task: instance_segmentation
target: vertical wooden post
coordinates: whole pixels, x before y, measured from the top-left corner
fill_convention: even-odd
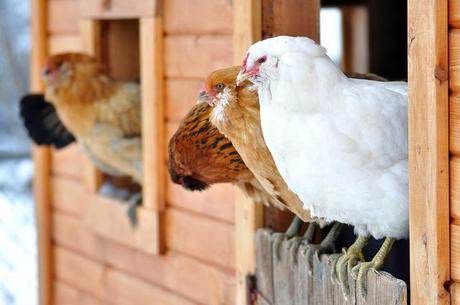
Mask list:
[[[101,25],[99,20],[86,19],[79,22],[80,37],[81,43],[81,48],[82,52],[86,53],[100,59],[101,55]],[[92,162],[86,158],[82,159],[83,165],[83,181],[85,186],[88,191],[93,192],[97,192],[100,188],[103,182],[104,178],[104,174],[94,166]]]
[[[410,211],[410,260],[411,282],[411,304],[416,305],[440,305],[450,304],[450,295],[445,289],[450,279],[449,234],[449,187],[448,112],[448,7],[447,0],[409,0],[408,5],[409,91],[409,189]]]
[[[53,277],[52,248],[51,233],[52,235],[51,220],[50,183],[50,149],[42,147],[33,147],[33,158],[35,167],[34,180],[34,196],[37,227],[38,243],[39,295],[39,304],[44,305],[51,305],[53,292],[52,287]],[[31,20],[31,69],[30,73],[31,89],[32,92],[43,92],[43,84],[41,80],[41,71],[44,65],[47,55],[47,43],[46,26],[47,22],[46,5],[46,0],[31,0],[30,4]]]
[[[240,65],[249,46],[262,38],[280,35],[307,36],[319,42],[319,20],[320,0],[293,0],[289,1],[277,0],[234,0],[233,5],[234,10],[233,41],[234,63]],[[253,204],[255,203],[237,190],[236,193],[236,244],[236,273],[237,281],[236,304],[241,305],[246,304],[246,277],[248,273],[253,273],[255,265],[255,231],[264,224],[264,211],[262,206]]]
[[[161,16],[155,16],[153,17],[145,17],[140,19],[141,84],[142,100],[142,129],[143,163],[143,203],[146,208],[150,208],[156,211],[157,225],[156,231],[157,237],[157,253],[164,252],[164,240],[162,216],[165,206],[165,180],[166,174],[164,149],[165,145],[164,86],[163,53],[163,25]]]
[[[235,221],[235,229],[236,233],[235,237],[236,259],[236,279],[237,283],[236,300],[235,304],[240,305],[247,305],[246,276],[250,273],[254,273],[255,269],[255,231],[259,228],[263,226],[263,205],[257,205],[243,194],[240,190],[236,190]],[[255,42],[261,39],[262,35],[261,6],[261,0],[234,0],[233,5],[234,10],[233,33],[233,43],[234,63],[240,65],[248,47]]]

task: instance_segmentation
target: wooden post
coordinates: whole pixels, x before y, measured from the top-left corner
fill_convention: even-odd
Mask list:
[[[163,56],[163,28],[162,17],[158,16],[152,17],[144,17],[140,19],[141,80],[142,104],[142,128],[143,162],[143,203],[146,208],[153,209],[156,213],[158,227],[156,228],[157,240],[157,253],[161,253],[165,250],[165,246],[163,230],[163,212],[165,208],[165,182],[166,174],[164,148],[165,144],[164,85]]]
[[[43,147],[33,147],[33,157],[35,168],[34,181],[34,196],[37,226],[38,243],[39,295],[39,305],[51,305],[53,293],[52,287],[53,279],[52,237],[51,218],[50,185],[50,149]],[[47,22],[46,5],[46,0],[31,0],[30,4],[31,18],[31,36],[32,40],[31,49],[31,92],[43,92],[43,84],[41,80],[41,71],[47,58],[47,43],[46,26]]]
[[[441,305],[450,304],[450,295],[445,289],[450,280],[449,233],[449,178],[448,115],[448,7],[447,0],[408,0],[408,6],[409,92],[409,189],[410,211],[410,245],[411,301],[412,305]]]

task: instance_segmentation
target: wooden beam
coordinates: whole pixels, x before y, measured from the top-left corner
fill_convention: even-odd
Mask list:
[[[408,4],[409,92],[409,190],[410,212],[410,260],[411,282],[411,305],[443,305],[450,304],[450,295],[445,288],[450,281],[449,232],[449,167],[448,122],[448,13],[447,0],[409,0]]]
[[[34,196],[37,224],[38,246],[39,290],[39,305],[51,305],[53,293],[52,285],[53,273],[52,240],[50,189],[50,149],[46,147],[33,147],[33,158],[35,167],[34,182]],[[46,29],[47,19],[46,0],[31,0],[30,4],[31,20],[31,37],[32,41],[31,48],[31,91],[36,92],[43,92],[44,87],[41,78],[41,71],[47,56],[47,40]]]
[[[166,158],[164,153],[165,141],[165,112],[164,81],[163,38],[164,34],[163,29],[163,21],[161,16],[145,17],[140,19],[141,86],[142,100],[142,122],[143,170],[143,205],[149,209],[153,209],[156,213],[157,221],[155,222],[158,226],[155,229],[157,240],[155,241],[156,247],[156,253],[160,253],[164,251],[165,247],[163,227],[163,213],[165,209],[165,201],[166,173],[165,162]]]

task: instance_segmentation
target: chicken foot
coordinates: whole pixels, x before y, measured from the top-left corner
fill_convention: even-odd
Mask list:
[[[130,222],[133,227],[136,227],[137,223],[137,215],[136,211],[137,207],[141,205],[142,203],[142,193],[140,192],[136,192],[130,196],[127,201],[128,206],[127,207],[127,215]]]
[[[348,280],[348,276],[354,266],[360,261],[365,261],[364,256],[362,252],[363,248],[369,243],[370,237],[368,236],[359,236],[351,246],[347,250],[344,248],[341,254],[334,255],[333,274],[333,279],[337,281],[341,286],[345,294],[345,295],[349,295],[350,292]]]
[[[367,271],[372,268],[377,270],[381,270],[383,268],[385,261],[389,254],[396,239],[387,237],[384,241],[382,245],[379,250],[370,262],[362,262],[355,266],[351,271],[353,278],[356,278],[356,281],[359,286],[359,290],[361,294],[361,296],[365,298],[367,294],[366,280],[367,278]]]

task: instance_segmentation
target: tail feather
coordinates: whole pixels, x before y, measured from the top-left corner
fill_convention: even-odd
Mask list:
[[[45,101],[44,96],[40,94],[31,94],[23,97],[20,102],[20,115],[31,139],[38,145],[51,145],[58,149],[66,146],[75,141],[75,137],[67,129],[60,120],[56,111],[53,105]]]

